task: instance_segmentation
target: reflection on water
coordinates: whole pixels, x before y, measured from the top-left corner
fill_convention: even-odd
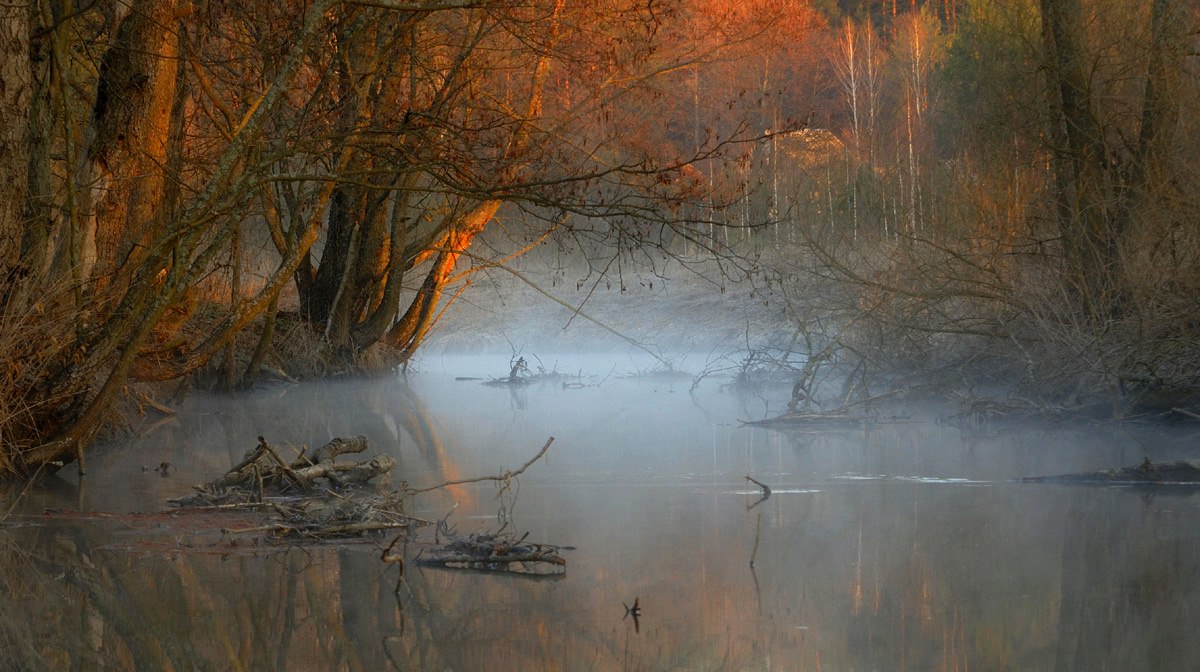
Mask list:
[[[790,435],[737,425],[769,411],[770,393],[749,400],[680,382],[612,378],[582,389],[548,385],[511,390],[453,381],[453,373],[492,373],[426,370],[412,379],[286,387],[229,399],[194,399],[174,419],[121,449],[95,452],[85,481],[68,476],[30,490],[1,527],[0,669],[189,669],[938,670],[1200,670],[1200,647],[1190,630],[1200,613],[1200,498],[1186,493],[1011,483],[1013,477],[1085,470],[1187,457],[1189,440],[1161,429],[1035,428],[971,433],[926,421]],[[375,450],[397,458],[399,476],[416,486],[519,467],[551,435],[558,437],[548,456],[521,477],[515,500],[497,501],[490,482],[421,497],[413,514],[438,519],[450,511],[462,533],[493,526],[501,504],[531,540],[574,546],[565,579],[548,581],[409,568],[397,592],[397,568],[383,565],[374,546],[263,549],[247,538],[232,546],[219,529],[239,526],[218,515],[163,516],[164,501],[217,474],[254,444],[260,433],[276,444],[317,445],[337,435],[366,434]],[[747,473],[771,485],[773,496],[751,509],[761,492],[744,481]],[[622,607],[637,599],[641,608],[639,632]],[[165,477],[152,467],[172,464]]]

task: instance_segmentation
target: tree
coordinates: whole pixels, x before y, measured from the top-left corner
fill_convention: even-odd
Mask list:
[[[1096,319],[1104,320],[1122,313],[1128,300],[1125,275],[1126,246],[1135,218],[1146,218],[1149,194],[1171,182],[1171,151],[1179,120],[1178,82],[1185,50],[1180,26],[1185,25],[1171,0],[1155,0],[1146,12],[1124,13],[1122,8],[1110,8],[1109,17],[1135,25],[1144,21],[1148,28],[1141,53],[1145,75],[1140,82],[1141,103],[1121,101],[1115,94],[1121,89],[1099,90],[1107,84],[1094,73],[1106,74],[1099,50],[1089,50],[1082,0],[1041,1],[1041,13],[1050,105],[1049,132],[1053,161],[1057,221],[1061,237],[1067,277]],[[1100,39],[1120,39],[1121,27]]]
[[[21,267],[19,245],[27,200],[29,162],[28,139],[33,90],[30,79],[33,75],[30,59],[30,24],[36,10],[34,6],[25,7],[19,4],[11,4],[0,8],[0,117],[3,121],[0,125],[0,278],[13,274],[24,274],[30,270]],[[8,296],[0,292],[0,306],[7,302]]]
[[[1133,409],[1161,410],[1165,400],[1192,399],[1198,386],[1195,294],[1200,285],[1195,189],[1197,152],[1191,118],[1180,112],[1198,99],[1187,46],[1196,13],[1170,0],[1155,2],[980,2],[963,5],[945,69],[938,88],[930,87],[920,54],[936,22],[920,32],[914,16],[899,16],[891,50],[898,98],[896,168],[880,170],[881,178],[898,181],[909,229],[897,242],[847,249],[813,234],[807,241],[815,277],[839,279],[834,301],[841,319],[837,338],[873,363],[898,363],[917,373],[952,363],[963,368],[987,360],[988,377],[1007,367],[1030,395],[1075,408],[1104,405],[1118,416]]]
[[[632,114],[661,94],[654,84],[695,58],[683,45],[662,40],[679,3],[624,0],[571,4],[561,0],[483,3],[188,3],[139,1],[78,6],[63,0],[38,0],[26,8],[3,10],[4,64],[6,126],[0,159],[15,200],[3,204],[4,262],[0,291],[6,318],[0,341],[22,344],[4,351],[4,408],[0,408],[0,472],[33,472],[80,458],[130,380],[163,381],[194,374],[224,352],[226,385],[252,381],[270,345],[281,293],[294,282],[302,316],[320,330],[333,356],[351,364],[372,344],[389,343],[403,362],[419,348],[469,247],[505,205],[535,212],[553,227],[571,214],[641,236],[647,223],[669,229],[676,221],[671,205],[690,193],[691,182],[679,179],[698,153],[669,151],[627,134]],[[231,350],[237,335],[255,324],[259,342],[241,374]],[[711,155],[729,138],[714,136],[698,155]],[[46,334],[31,341],[20,333],[34,326]],[[404,282],[411,272],[422,278],[415,288]],[[249,241],[270,246],[252,254]]]
[[[892,60],[898,71],[903,99],[903,129],[902,142],[904,158],[902,174],[906,177],[902,198],[906,201],[907,232],[915,234],[925,217],[922,188],[924,173],[922,169],[923,149],[928,145],[926,117],[930,106],[930,81],[943,59],[945,47],[938,20],[927,7],[903,14],[895,23],[896,32],[892,45]]]

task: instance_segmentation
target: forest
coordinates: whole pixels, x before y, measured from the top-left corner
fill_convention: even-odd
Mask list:
[[[649,249],[773,288],[783,296],[796,350],[865,380],[922,379],[943,392],[1003,383],[1022,404],[1063,414],[1119,417],[1187,410],[1200,400],[1200,148],[1198,144],[1197,7],[1180,0],[591,0],[327,0],[260,2],[161,0],[17,0],[0,9],[0,474],[25,475],[62,468],[112,428],[119,404],[185,385],[233,391],[255,385],[270,368],[296,375],[387,370],[407,363],[476,272],[552,246],[587,249],[598,274]]]

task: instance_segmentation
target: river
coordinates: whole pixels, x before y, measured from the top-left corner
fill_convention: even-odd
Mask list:
[[[947,409],[912,402],[888,412],[902,416],[864,426],[789,433],[739,425],[781,411],[787,388],[737,393],[707,379],[694,391],[690,379],[620,375],[631,366],[562,360],[558,370],[584,369],[598,375],[519,388],[491,387],[456,376],[505,375],[506,361],[482,359],[428,360],[408,378],[286,385],[230,397],[194,396],[156,425],[152,409],[135,439],[93,450],[83,479],[69,471],[32,486],[9,484],[1,495],[10,514],[0,524],[4,585],[0,598],[0,666],[5,669],[426,670],[1200,670],[1200,644],[1192,630],[1200,615],[1200,501],[1191,490],[1021,484],[1015,478],[1196,458],[1197,437],[1184,428],[1122,425],[1003,425],[963,428],[941,421]],[[491,481],[418,496],[410,514],[449,522],[462,533],[508,526],[535,541],[570,546],[563,577],[539,579],[423,568],[410,561],[399,583],[397,565],[380,562],[380,542],[348,545],[280,546],[219,530],[250,524],[235,514],[163,515],[167,501],[222,473],[263,435],[276,445],[316,446],[333,437],[361,434],[398,462],[394,477],[415,487],[518,468],[553,435],[552,449],[499,498]],[[765,502],[747,474],[773,488]]]

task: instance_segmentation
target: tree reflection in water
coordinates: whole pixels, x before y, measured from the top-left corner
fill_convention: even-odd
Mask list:
[[[289,388],[216,405],[197,399],[176,423],[117,451],[95,455],[84,484],[59,479],[33,486],[0,528],[0,669],[286,669],[290,670],[475,669],[689,669],[1136,670],[1200,668],[1200,646],[1189,634],[1200,606],[1200,511],[1190,494],[1010,483],[1012,476],[1070,471],[1131,462],[1118,439],[1087,430],[1016,428],[1001,435],[975,434],[924,422],[796,437],[736,427],[737,399],[713,393],[699,408],[667,386],[630,381],[577,391],[529,388],[522,406],[514,407],[503,390],[428,382],[377,381],[358,385]],[[124,514],[152,510],[209,476],[251,444],[265,423],[280,433],[274,442],[317,443],[337,434],[368,433],[374,449],[396,457],[402,476],[418,486],[520,465],[551,431],[559,438],[547,459],[522,477],[513,524],[541,539],[575,546],[565,578],[546,581],[408,567],[397,593],[397,567],[381,563],[375,545],[266,548],[220,536],[218,519]],[[440,517],[458,500],[454,519],[461,528],[492,526],[497,505],[493,484],[475,484],[413,503],[425,516]],[[771,499],[748,511],[760,492],[743,481],[747,472],[773,487]],[[1156,433],[1163,461],[1186,449],[1185,441]],[[167,478],[139,468],[162,459],[178,466]],[[915,476],[961,476],[983,484],[905,480]],[[623,612],[636,596],[641,608],[640,633]]]

